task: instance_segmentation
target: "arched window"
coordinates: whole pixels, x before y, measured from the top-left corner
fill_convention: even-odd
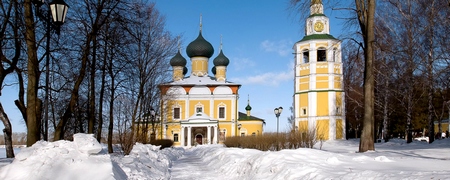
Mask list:
[[[324,48],[319,48],[317,51],[317,62],[322,62],[326,61],[326,49]]]
[[[309,50],[307,49],[305,51],[304,49],[302,53],[303,55],[303,63],[309,63]]]

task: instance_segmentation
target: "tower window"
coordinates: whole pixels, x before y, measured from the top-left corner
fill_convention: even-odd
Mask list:
[[[317,60],[318,62],[322,62],[326,61],[326,49],[322,48],[319,48],[317,51]]]
[[[304,50],[302,54],[303,54],[303,63],[309,63],[309,50]]]
[[[173,118],[176,119],[180,119],[180,108],[176,107],[178,108],[174,108],[173,111]]]
[[[305,116],[307,115],[307,109],[306,108],[302,108],[301,111],[302,115]]]
[[[219,117],[220,119],[224,119],[225,117],[225,107],[219,107]]]

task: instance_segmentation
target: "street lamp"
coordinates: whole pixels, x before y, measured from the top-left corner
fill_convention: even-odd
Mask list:
[[[278,137],[279,133],[279,117],[282,112],[283,108],[281,106],[279,107],[274,109],[274,114],[276,115],[277,119],[277,135],[276,133],[277,137],[277,152],[279,149]]]
[[[46,66],[45,94],[44,107],[45,111],[44,115],[45,115],[44,127],[45,125],[44,140],[48,142],[48,123],[49,115],[48,117],[49,109],[48,105],[49,103],[49,74],[50,52],[50,32],[52,27],[56,30],[56,34],[60,34],[60,26],[64,23],[68,8],[68,5],[62,0],[55,0],[48,4],[47,11],[41,9],[42,5],[46,4],[44,0],[33,0],[34,5],[37,7],[36,14],[41,20],[45,22],[46,26],[46,50],[45,54],[46,58],[45,66]],[[53,27],[51,21],[53,18]]]
[[[277,135],[278,137],[279,129],[279,117],[282,112],[283,108],[281,106],[279,107],[274,109],[274,114],[276,115],[277,119]]]

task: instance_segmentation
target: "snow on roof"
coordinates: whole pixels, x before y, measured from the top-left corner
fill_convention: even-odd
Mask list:
[[[166,84],[169,85],[240,85],[240,84],[229,82],[230,81],[222,82],[216,81],[214,77],[208,76],[199,77],[197,76],[188,76],[190,77],[185,77],[184,79],[177,81],[173,81],[169,83]]]

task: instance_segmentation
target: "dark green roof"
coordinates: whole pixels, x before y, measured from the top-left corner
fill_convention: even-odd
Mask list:
[[[250,105],[248,104],[245,109],[248,111],[250,111],[252,109]]]
[[[197,38],[193,41],[187,46],[186,51],[187,55],[191,58],[197,56],[210,58],[213,54],[214,53],[214,49],[212,45],[207,41],[205,40],[200,32]]]
[[[213,60],[214,65],[217,66],[228,66],[229,62],[229,59],[224,55],[222,50],[220,50],[220,52],[218,56]]]
[[[337,39],[332,36],[333,35],[327,34],[311,34],[313,35],[304,36],[303,39],[302,38],[299,42],[311,40],[318,39],[328,39],[335,40]]]
[[[186,59],[181,55],[180,51],[177,52],[177,53],[170,61],[171,66],[185,66],[187,63]]]
[[[257,117],[251,116],[247,116],[247,114],[245,113],[239,112],[239,116],[238,120],[240,121],[251,120],[256,120],[263,121],[265,120]]]

